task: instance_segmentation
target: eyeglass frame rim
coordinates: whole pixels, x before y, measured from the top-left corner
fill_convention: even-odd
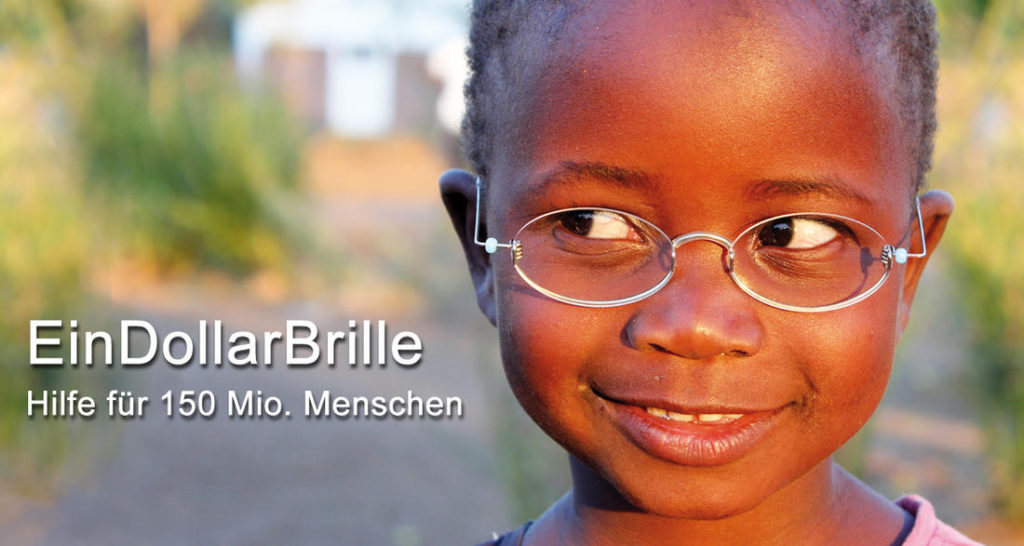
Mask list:
[[[517,239],[510,239],[508,243],[500,243],[494,236],[481,241],[479,236],[482,195],[482,181],[478,175],[475,180],[476,188],[476,204],[474,234],[474,243],[484,248],[488,254],[494,254],[498,248],[509,248],[513,266],[519,275],[531,288],[556,301],[589,308],[605,308],[622,306],[641,301],[661,290],[674,277],[676,249],[679,245],[695,240],[706,240],[714,242],[728,252],[729,262],[728,276],[741,291],[758,301],[773,308],[794,312],[813,313],[832,311],[856,304],[877,292],[889,277],[894,263],[905,264],[908,258],[925,258],[928,252],[920,206],[920,197],[915,195],[915,209],[922,246],[922,253],[912,253],[908,249],[885,243],[880,259],[885,267],[885,273],[872,287],[852,298],[832,304],[816,307],[795,306],[773,301],[749,288],[736,276],[732,265],[735,243],[754,227],[773,220],[800,214],[815,214],[848,220],[864,226],[884,241],[888,240],[872,227],[856,219],[831,213],[788,213],[759,221],[743,229],[733,240],[708,232],[692,232],[670,237],[656,225],[643,218],[624,211],[602,207],[573,207],[555,210],[539,215],[527,222],[517,231],[517,235],[528,225],[540,218],[566,211],[579,209],[602,210],[625,214],[638,218],[658,231],[672,244],[672,267],[661,281],[649,289],[630,297],[606,301],[584,300],[558,294],[537,284],[519,268],[517,262],[522,250]]]

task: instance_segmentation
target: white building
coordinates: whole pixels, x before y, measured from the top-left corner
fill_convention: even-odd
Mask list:
[[[463,54],[469,10],[463,0],[290,0],[258,3],[244,9],[235,20],[233,37],[236,67],[246,86],[257,87],[269,80],[280,86],[290,106],[309,122],[347,137],[374,137],[413,125],[427,93],[416,91],[433,77],[441,83],[430,98],[429,115],[444,111],[447,118],[461,118],[461,111],[452,112],[453,104],[461,104],[461,89],[465,74]],[[441,122],[448,130],[458,126],[458,120],[446,119]],[[448,97],[445,106],[437,104],[438,94]]]

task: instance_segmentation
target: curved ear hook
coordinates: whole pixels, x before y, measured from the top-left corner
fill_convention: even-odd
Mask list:
[[[893,253],[893,260],[899,264],[905,264],[910,257],[918,258],[927,256],[927,245],[925,239],[925,234],[923,226],[923,221],[920,209],[920,197],[915,197],[916,214],[918,221],[922,245],[922,253],[910,253],[908,248],[896,248]]]
[[[514,246],[510,243],[498,243],[497,239],[493,237],[488,237],[485,241],[481,241],[479,236],[481,199],[482,185],[479,175],[476,179],[476,205],[474,235],[474,243],[479,246],[483,246],[485,250],[488,254],[492,254],[496,252],[498,248],[511,248]]]

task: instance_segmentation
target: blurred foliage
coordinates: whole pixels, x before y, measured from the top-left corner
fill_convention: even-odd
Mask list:
[[[940,18],[939,23],[943,51],[948,55],[970,55],[970,51],[976,48],[979,43],[988,40],[1004,43],[1013,42],[1024,30],[1024,20],[1017,14],[1013,13],[1016,8],[1013,0],[932,0],[938,9]]]
[[[981,0],[972,2],[941,2],[943,27],[947,32],[940,78],[939,105],[940,130],[937,139],[933,186],[951,190],[956,200],[956,210],[943,243],[944,252],[952,256],[951,266],[963,304],[972,323],[973,361],[969,367],[973,388],[990,443],[989,455],[996,501],[1004,514],[1017,518],[1024,517],[1024,322],[1024,258],[1018,237],[1024,230],[1024,186],[1019,179],[1024,173],[1024,58],[1024,9],[1017,0]]]
[[[213,268],[239,275],[289,270],[303,230],[296,215],[284,210],[299,198],[294,185],[299,165],[300,133],[273,97],[244,95],[232,75],[229,29],[235,3],[225,0],[158,2],[143,0],[1,0],[0,5],[0,82],[0,133],[0,293],[6,306],[0,322],[0,478],[32,483],[51,473],[65,448],[75,443],[74,422],[53,419],[46,427],[25,425],[27,390],[82,388],[84,382],[110,384],[104,369],[85,374],[28,366],[28,336],[30,319],[88,320],[94,328],[107,319],[93,287],[102,287],[112,262],[143,263],[152,271],[169,272]]]
[[[235,274],[288,267],[300,231],[279,212],[294,196],[301,135],[284,110],[272,97],[244,95],[233,75],[229,45],[232,2],[191,0],[167,3],[138,0],[6,0],[0,4],[0,42],[14,56],[27,61],[23,71],[47,74],[48,91],[55,95],[74,138],[72,146],[80,160],[87,203],[105,230],[103,243],[133,258],[154,261],[160,271],[212,266]]]
[[[185,264],[213,266],[232,272],[246,272],[255,268],[281,268],[289,264],[287,223],[274,206],[288,199],[284,191],[292,189],[298,165],[297,133],[288,123],[285,112],[242,97],[230,78],[222,77],[232,69],[224,58],[194,56],[144,82],[126,59],[106,58],[93,70],[92,87],[82,102],[77,122],[78,138],[83,153],[86,191],[101,204],[130,254],[154,259],[164,268]]]
[[[41,453],[33,450],[8,451],[10,446],[36,443],[22,425],[25,421],[25,398],[27,389],[45,389],[52,386],[54,374],[50,369],[30,369],[27,364],[28,326],[31,319],[62,316],[80,309],[83,303],[81,277],[88,247],[88,231],[80,229],[84,221],[77,188],[72,177],[74,159],[61,144],[59,135],[52,132],[54,105],[39,96],[41,81],[27,76],[22,61],[0,55],[0,81],[20,81],[18,86],[0,86],[0,161],[0,301],[4,302],[4,311],[0,316],[0,358],[4,379],[0,388],[0,453],[4,454],[0,468],[22,471]],[[49,440],[56,440],[60,436],[51,426]],[[53,455],[53,444],[42,453]]]

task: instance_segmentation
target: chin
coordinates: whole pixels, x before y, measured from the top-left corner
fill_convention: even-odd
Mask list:
[[[738,484],[716,478],[714,471],[703,476],[671,476],[662,474],[660,480],[642,472],[637,473],[635,468],[625,470],[628,474],[616,476],[617,472],[606,470],[594,470],[602,467],[588,464],[573,456],[576,463],[586,469],[581,473],[574,467],[574,485],[579,487],[578,478],[589,478],[591,491],[603,489],[603,508],[614,511],[630,511],[672,519],[682,519],[700,521],[714,521],[742,515],[764,502],[771,494],[770,483],[751,483],[758,480],[747,480]]]
[[[696,495],[684,497],[668,494],[661,492],[643,492],[651,495],[623,495],[639,512],[674,519],[703,520],[709,521],[725,519],[743,514],[758,505],[764,499],[738,499],[726,494],[717,493],[713,495]]]

